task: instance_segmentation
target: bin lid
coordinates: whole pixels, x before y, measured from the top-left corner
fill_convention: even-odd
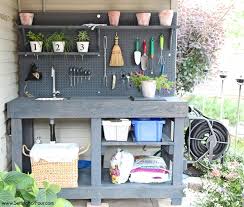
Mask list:
[[[74,160],[78,159],[79,148],[78,144],[72,143],[56,143],[54,144],[35,144],[32,148],[30,152],[30,156],[32,160],[32,161],[37,162],[41,159],[42,159],[49,162],[71,162]]]

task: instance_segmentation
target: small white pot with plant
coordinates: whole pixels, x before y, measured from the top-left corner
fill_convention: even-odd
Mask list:
[[[142,91],[143,96],[146,98],[154,98],[156,93],[156,90],[160,91],[161,89],[165,89],[169,90],[172,88],[173,84],[173,82],[169,81],[166,76],[163,75],[156,77],[155,78],[139,74],[136,74],[132,75],[131,79],[133,83],[138,89]]]
[[[90,38],[87,31],[79,31],[79,32],[76,38],[75,39],[76,43],[77,41],[77,48],[78,52],[88,52],[89,48],[89,42]]]
[[[40,33],[34,33],[30,31],[27,34],[27,38],[29,39],[31,50],[31,52],[36,52],[34,53],[41,52],[42,52],[42,50],[44,39],[44,35]]]
[[[64,52],[66,47],[67,40],[64,34],[65,33],[59,32],[61,33],[56,32],[54,33],[47,38],[45,46],[47,51],[50,51],[51,49],[52,48],[54,52],[60,53],[58,52]]]

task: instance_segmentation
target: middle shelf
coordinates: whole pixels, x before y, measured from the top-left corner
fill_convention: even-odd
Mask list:
[[[163,134],[162,141],[160,142],[134,142],[133,136],[130,132],[130,134],[127,141],[106,141],[104,137],[102,140],[102,146],[146,146],[144,145],[151,146],[155,146],[170,145],[174,145],[174,142],[165,134]]]

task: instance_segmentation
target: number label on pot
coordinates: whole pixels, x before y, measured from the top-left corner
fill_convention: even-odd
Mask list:
[[[77,48],[78,52],[88,52],[89,46],[89,42],[77,42]]]
[[[53,48],[54,52],[64,52],[65,44],[65,42],[53,42]]]

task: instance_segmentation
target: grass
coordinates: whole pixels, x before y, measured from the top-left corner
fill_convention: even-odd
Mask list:
[[[231,141],[230,150],[232,152],[238,152],[238,154],[243,154],[244,152],[244,138],[240,138],[237,143],[236,148],[235,147],[235,138],[231,137]]]
[[[220,105],[221,101],[220,98],[217,97],[205,98],[201,96],[191,96],[186,98],[189,104],[194,106],[204,113],[207,116],[214,119],[220,119]],[[237,110],[237,100],[227,99],[225,99],[224,102],[224,119],[228,119],[231,125],[235,125],[237,122],[236,116]],[[244,121],[244,103],[241,103],[240,106],[240,121]]]

